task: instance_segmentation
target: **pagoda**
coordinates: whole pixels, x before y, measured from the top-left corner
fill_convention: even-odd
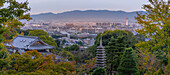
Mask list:
[[[100,46],[97,47],[96,56],[96,67],[99,68],[100,67],[101,68],[105,68],[106,58],[105,60],[106,55],[105,52],[105,48],[106,47],[102,46],[102,33],[100,36]]]

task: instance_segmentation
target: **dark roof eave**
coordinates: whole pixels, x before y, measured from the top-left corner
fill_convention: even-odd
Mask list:
[[[49,46],[52,48],[48,48],[38,49],[34,49],[26,48],[22,48],[14,47],[14,49],[24,49],[33,50],[37,50],[50,49],[54,49],[56,47],[52,46]],[[9,46],[7,47],[11,47],[13,46]]]

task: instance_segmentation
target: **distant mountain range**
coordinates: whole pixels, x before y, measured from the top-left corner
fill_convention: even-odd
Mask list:
[[[81,22],[79,21],[84,22],[125,22],[127,16],[129,18],[129,22],[133,22],[137,21],[133,18],[136,16],[136,12],[144,13],[144,11],[127,12],[123,11],[117,11],[101,10],[88,10],[84,11],[76,10],[74,11],[70,11],[56,14],[49,12],[51,13],[43,13],[36,15],[31,15],[31,17],[32,17],[34,21],[49,21],[64,22]]]

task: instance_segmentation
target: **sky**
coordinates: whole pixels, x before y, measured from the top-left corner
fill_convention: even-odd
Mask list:
[[[142,9],[141,8],[143,4],[147,4],[148,2],[148,0],[28,0],[29,4],[29,5],[31,8],[31,9],[30,13],[33,14],[46,13],[48,12],[59,13],[67,11],[78,10],[113,10],[115,11],[120,10],[129,12],[136,11],[140,11],[144,10]],[[20,1],[26,1],[24,0],[17,0]]]

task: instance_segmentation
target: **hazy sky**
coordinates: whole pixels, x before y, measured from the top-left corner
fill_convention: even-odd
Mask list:
[[[31,10],[31,14],[35,14],[49,12],[58,13],[66,11],[77,10],[121,10],[129,12],[134,11],[142,10],[141,8],[143,4],[149,3],[148,2],[148,0],[28,0],[30,4],[28,5],[32,8]],[[24,0],[17,0],[20,1],[26,1]]]

